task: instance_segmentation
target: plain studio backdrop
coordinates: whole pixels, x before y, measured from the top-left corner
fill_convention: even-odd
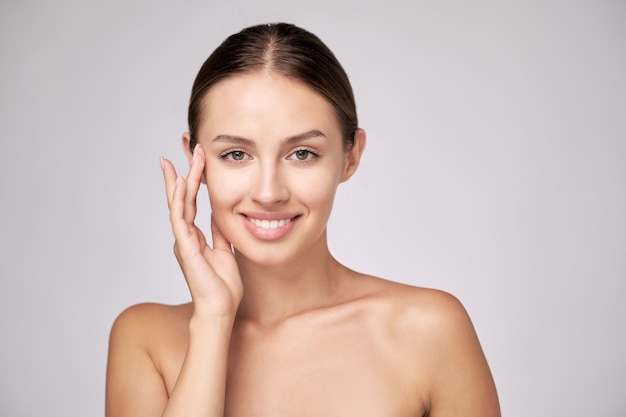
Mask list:
[[[349,74],[356,93],[361,125],[367,130],[369,142],[359,173],[339,190],[329,229],[330,247],[336,257],[354,269],[411,284],[442,289],[457,295],[469,311],[494,374],[505,416],[626,416],[626,3],[622,1],[285,1],[99,1],[61,0],[56,2],[4,0],[0,6],[0,193],[0,275],[0,416],[102,416],[108,335],[113,319],[125,308],[138,302],[184,303],[190,296],[175,260],[158,156],[167,155],[184,172],[187,164],[180,147],[191,83],[202,62],[226,36],[248,25],[272,21],[291,21],[319,35],[332,48]],[[200,224],[206,226],[209,215],[208,199],[202,193]]]

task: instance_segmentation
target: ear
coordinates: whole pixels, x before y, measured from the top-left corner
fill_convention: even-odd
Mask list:
[[[361,157],[365,148],[366,144],[366,133],[363,129],[359,128],[355,131],[354,138],[354,143],[351,149],[345,154],[346,162],[344,173],[341,182],[347,181],[356,171],[359,165]]]
[[[191,166],[193,159],[193,154],[191,150],[190,149],[190,145],[191,137],[189,132],[185,132],[182,137],[182,145],[183,151],[188,160],[189,166]],[[206,184],[205,176],[204,172],[202,175],[201,182],[204,184]]]
[[[188,160],[189,164],[190,165],[191,165],[193,156],[191,151],[190,148],[190,143],[191,139],[190,134],[189,132],[184,132],[182,138],[182,143],[181,143],[183,151]]]

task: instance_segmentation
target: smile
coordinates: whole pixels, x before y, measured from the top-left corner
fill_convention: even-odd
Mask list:
[[[299,213],[241,213],[245,228],[257,239],[265,241],[276,241],[281,239],[290,233],[298,222],[300,215]]]
[[[274,220],[263,220],[252,218],[248,218],[249,221],[254,224],[258,227],[265,229],[275,229],[283,227],[291,222],[290,218],[286,219]]]

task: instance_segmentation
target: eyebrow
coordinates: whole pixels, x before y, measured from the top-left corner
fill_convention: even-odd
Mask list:
[[[244,145],[245,146],[253,147],[256,145],[254,141],[250,139],[238,136],[231,135],[225,134],[220,134],[213,139],[212,142],[221,142]],[[289,145],[303,141],[311,138],[320,137],[327,137],[320,131],[316,129],[310,131],[285,138],[283,141],[284,144]]]
[[[316,129],[307,132],[286,138],[284,141],[285,144],[292,144],[300,142],[311,138],[320,137],[326,138],[326,136],[320,131]]]

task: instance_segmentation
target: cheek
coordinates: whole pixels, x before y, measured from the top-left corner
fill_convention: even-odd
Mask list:
[[[308,175],[304,175],[299,178],[294,178],[291,189],[299,201],[304,203],[311,208],[316,208],[323,211],[324,215],[329,212],[332,206],[336,190],[338,184],[337,177],[332,170],[321,170],[314,173],[312,172]]]
[[[242,182],[236,180],[236,176],[229,175],[221,170],[207,167],[205,170],[205,176],[207,188],[212,209],[215,212],[235,202],[239,196]]]

